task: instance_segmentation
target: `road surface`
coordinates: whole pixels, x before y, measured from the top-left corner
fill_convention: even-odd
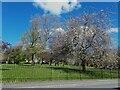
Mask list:
[[[117,88],[118,86],[118,80],[116,79],[114,80],[69,80],[65,81],[67,80],[55,81],[48,81],[34,82],[19,83],[15,84],[4,84],[3,83],[2,88]]]

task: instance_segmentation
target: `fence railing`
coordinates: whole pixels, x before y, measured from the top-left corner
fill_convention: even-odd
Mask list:
[[[71,66],[67,65],[63,66],[57,66],[41,65],[37,65],[33,66],[27,65],[29,66],[17,65],[3,65],[2,68],[2,80],[5,81],[20,81],[18,80],[22,81],[37,80],[77,80],[94,79],[111,79],[118,78],[118,70],[104,69],[99,69],[92,67],[87,67],[87,70],[86,71],[82,71],[81,68],[81,66]]]

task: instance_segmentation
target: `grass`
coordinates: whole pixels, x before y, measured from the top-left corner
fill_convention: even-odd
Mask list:
[[[80,68],[81,67],[75,66],[66,65],[64,66],[58,66],[40,65],[38,64],[34,66],[29,65],[31,64],[26,65],[28,64],[22,65],[16,65],[12,64],[8,65],[9,64],[3,64],[2,67],[2,79],[3,83],[6,82],[23,82],[30,81],[47,80],[64,80],[81,79],[107,79],[118,78],[118,71],[116,70],[112,70],[98,69],[91,67],[87,67],[87,71],[85,72],[81,71]]]

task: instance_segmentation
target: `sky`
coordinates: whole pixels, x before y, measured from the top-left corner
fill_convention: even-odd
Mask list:
[[[118,10],[117,2],[115,3],[116,2],[109,3],[111,2],[98,2],[88,2],[90,3],[84,2],[73,2],[75,3],[67,2],[62,3],[54,2],[50,3],[46,2],[36,2],[39,0],[35,0],[32,2],[2,2],[2,40],[11,43],[13,45],[14,45],[21,41],[20,40],[21,35],[25,32],[25,30],[29,29],[30,25],[30,18],[36,14],[39,14],[44,15],[44,14],[49,12],[50,13],[53,15],[56,15],[57,17],[64,18],[69,15],[77,15],[83,12],[85,8],[89,9],[90,12],[94,11],[103,10],[110,10],[108,11],[115,13],[109,16],[112,21],[113,21],[112,24],[113,24],[110,30],[109,31],[110,37],[111,35],[113,42],[114,40],[114,46],[116,47],[118,43],[118,18],[117,14]]]

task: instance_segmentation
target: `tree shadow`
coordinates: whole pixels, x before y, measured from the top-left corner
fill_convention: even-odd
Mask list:
[[[80,75],[80,73],[88,75],[97,76],[99,75],[97,74],[93,71],[88,71],[90,70],[83,71],[79,69],[75,69],[63,67],[46,67],[49,68],[56,70],[61,70],[67,73],[79,73]]]
[[[33,66],[30,64],[17,64],[20,66]]]
[[[11,70],[9,69],[5,69],[4,68],[0,69],[0,70],[4,71],[5,70]]]
[[[120,90],[120,87],[116,87],[118,88],[112,88],[115,89]]]

